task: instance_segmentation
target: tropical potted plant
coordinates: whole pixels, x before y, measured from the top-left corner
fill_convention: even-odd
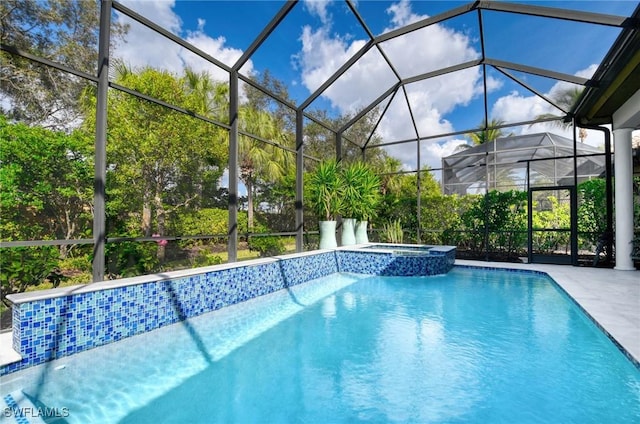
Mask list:
[[[368,165],[362,162],[354,162],[344,167],[342,171],[342,178],[345,186],[343,201],[344,199],[343,215],[349,218],[343,218],[342,245],[368,243],[367,229],[368,221],[375,213],[381,198],[380,191],[380,179]]]
[[[343,185],[343,200],[341,242],[341,246],[356,245],[355,228],[357,219],[355,218],[359,214],[362,198],[362,192],[361,188],[365,171],[365,167],[363,163],[359,162],[356,162],[342,166],[341,173]]]
[[[320,249],[334,248],[337,247],[336,232],[336,224],[335,217],[341,213],[343,205],[343,191],[344,187],[339,167],[335,160],[328,160],[320,163],[314,172],[312,172],[309,178],[308,189],[308,198],[312,208],[320,219],[319,225],[320,233]]]
[[[382,198],[380,191],[380,179],[370,167],[363,164],[363,170],[361,171],[360,196],[360,200],[359,207],[354,216],[358,219],[356,226],[355,236],[357,244],[368,243],[368,236],[367,231],[368,225],[368,221],[376,214],[378,206]]]

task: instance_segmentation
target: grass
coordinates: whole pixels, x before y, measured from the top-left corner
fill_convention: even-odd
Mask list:
[[[255,251],[251,251],[247,249],[243,250],[237,250],[237,260],[247,260],[259,258],[259,252]],[[228,263],[228,251],[220,252],[215,254],[221,258],[223,263]]]

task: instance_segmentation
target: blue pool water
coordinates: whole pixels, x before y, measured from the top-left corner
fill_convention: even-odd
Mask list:
[[[479,423],[508,422],[609,423],[640,422],[640,372],[613,344],[551,281],[538,275],[457,268],[446,275],[431,277],[374,277],[352,274],[336,274],[93,350],[5,376],[0,387],[0,394],[22,392],[37,406],[67,409],[69,423],[280,423],[346,423],[359,422]]]

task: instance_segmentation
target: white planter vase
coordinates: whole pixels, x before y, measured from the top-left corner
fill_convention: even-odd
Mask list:
[[[350,218],[342,218],[342,227],[341,246],[347,246],[356,244],[355,231],[355,227],[356,219]]]
[[[319,224],[320,238],[319,249],[331,249],[337,247],[336,230],[336,221],[320,221]]]
[[[355,234],[356,244],[360,244],[367,243],[369,242],[368,237],[367,231],[368,225],[368,221],[358,221],[356,225]]]

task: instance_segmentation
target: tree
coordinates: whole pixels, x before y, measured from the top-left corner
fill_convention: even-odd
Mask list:
[[[367,141],[377,121],[377,110],[365,115],[346,130],[343,136],[341,150],[341,160],[347,162],[359,161],[363,159],[361,146]],[[305,126],[304,133],[305,154],[321,159],[331,159],[336,157],[336,134],[315,122],[310,122]],[[339,129],[352,119],[351,115],[346,115],[336,118],[329,117],[326,111],[314,111],[314,115],[322,122],[326,123],[329,128]],[[379,148],[371,148],[366,150],[367,154],[366,162],[377,169],[381,169],[387,156],[386,150]],[[382,139],[374,133],[367,146],[372,147],[380,143]]]
[[[391,176],[392,180],[386,182],[382,177],[381,185],[381,189],[383,193],[382,204],[378,209],[378,216],[373,219],[374,226],[380,228],[389,223],[399,221],[402,228],[406,230],[410,239],[415,241],[416,236],[419,223],[417,217],[417,176],[414,172],[410,174],[387,174]],[[433,198],[440,195],[441,191],[439,183],[434,177],[428,167],[422,169],[420,177],[421,191],[421,203],[423,207],[429,201]],[[396,160],[390,160],[388,165],[392,167],[396,162]],[[387,168],[390,170],[394,168]]]
[[[381,192],[383,196],[390,192],[394,192],[399,190],[401,181],[399,173],[402,167],[402,163],[399,159],[387,156],[379,167],[381,182]]]
[[[322,160],[336,159],[335,134],[312,120],[304,125],[304,136],[303,140],[304,144],[304,151],[306,155]],[[313,169],[308,169],[306,170],[310,171]]]
[[[247,85],[245,89],[247,100],[246,104],[257,110],[268,111],[274,120],[278,128],[283,132],[294,134],[296,129],[296,120],[295,111],[284,104],[274,99],[270,96],[259,90]],[[290,97],[286,84],[274,77],[268,69],[264,69],[255,80],[260,85],[279,97],[291,103],[295,103]]]
[[[343,160],[350,162],[363,159],[361,146],[367,145],[366,156],[366,162],[371,166],[377,169],[382,168],[388,155],[384,149],[374,147],[382,142],[382,138],[376,133],[372,133],[379,118],[381,112],[380,108],[375,108],[367,113],[345,130],[343,137],[342,150]],[[335,120],[333,125],[337,128],[341,128],[352,119],[351,115],[347,114]]]
[[[285,150],[242,133],[251,134],[259,138],[283,145],[291,146],[293,138],[285,129],[287,122],[286,107],[279,103],[274,112],[270,107],[271,103],[270,97],[255,89],[247,88],[248,101],[239,107],[239,130],[240,128],[238,162],[240,179],[246,187],[247,193],[248,225],[251,230],[254,226],[254,200],[260,183],[264,181],[268,184],[283,178],[288,163],[293,160]],[[202,113],[224,121],[228,121],[228,99],[229,93],[227,84],[215,84],[206,73],[197,74],[187,68],[186,75],[189,86],[198,99]],[[267,72],[263,72],[260,83],[281,96],[288,99],[286,87]]]
[[[263,181],[260,185],[260,193],[255,199],[255,203],[260,205],[256,211],[256,220],[263,223],[268,227],[276,231],[293,231],[295,222],[296,174],[295,166],[286,166],[285,173],[281,178],[268,183]],[[310,211],[304,210],[310,216],[305,218],[305,222],[315,223],[316,219],[312,216]]]
[[[186,85],[185,92],[191,96],[193,96],[193,100],[195,109],[204,115],[213,119],[223,122],[228,123],[229,117],[229,86],[224,83],[218,83],[214,82],[209,74],[205,71],[198,73],[190,68],[186,68],[184,77]]]
[[[473,145],[479,145],[494,141],[501,137],[505,136],[505,134],[500,127],[506,122],[494,118],[487,124],[484,118],[479,127],[483,130],[475,132],[469,133],[467,135]]]
[[[77,131],[70,134],[38,127],[31,127],[21,123],[15,124],[9,123],[4,115],[0,115],[0,216],[0,239],[4,241],[71,239],[91,236],[87,231],[91,222],[93,173],[92,140]],[[29,286],[36,286],[52,276],[60,258],[66,257],[70,250],[67,244],[59,247],[53,246],[0,248],[0,277],[2,300],[6,305],[6,295],[25,291]]]
[[[254,226],[254,200],[256,185],[260,180],[274,181],[283,177],[288,163],[292,163],[293,159],[289,153],[281,148],[261,141],[249,136],[241,135],[239,139],[239,177],[245,185],[247,192],[248,224],[250,231]],[[285,136],[269,112],[259,110],[249,105],[243,105],[239,111],[241,127],[245,131],[261,138],[282,144],[287,144]]]
[[[16,48],[90,74],[96,75],[98,56],[99,13],[100,2],[79,0],[51,0],[47,1],[23,0],[5,0],[0,3],[0,42]],[[68,73],[60,72],[46,66],[42,66],[21,57],[1,51],[0,56],[0,93],[9,101],[10,106],[1,112],[16,120],[59,129],[75,125],[82,116],[82,110],[78,101],[84,88],[89,85],[87,81]],[[123,37],[128,27],[113,22],[111,29],[111,43]]]
[[[554,93],[552,97],[553,102],[563,110],[568,111],[576,104],[584,89],[583,87],[571,86]],[[574,123],[570,121],[568,122],[557,120],[553,122],[560,127],[566,129],[570,129]],[[581,142],[584,142],[588,135],[587,131],[583,128],[579,128],[578,136]],[[542,114],[536,117],[536,119],[556,118],[558,116],[552,113],[548,113],[546,114]]]
[[[91,221],[93,186],[93,164],[92,139],[77,131],[68,134],[39,127],[31,127],[21,123],[11,125],[4,116],[0,115],[0,206],[2,210],[2,219],[0,223],[1,238],[4,240],[62,239],[66,240],[91,235],[87,233]],[[62,246],[61,251],[62,257],[66,256],[67,246]]]
[[[178,211],[197,205],[206,189],[214,191],[227,163],[227,145],[226,131],[216,126],[116,90],[110,90],[108,102],[108,116],[109,126],[107,144],[108,175],[107,180],[108,210],[118,211],[123,219],[135,217],[139,223],[138,229],[133,231],[144,236],[166,235],[167,219]],[[203,86],[199,86],[187,77],[179,77],[169,72],[146,68],[136,72],[121,64],[117,67],[116,81],[122,85],[160,100],[203,115],[210,113],[213,106],[203,98]],[[94,119],[87,115],[87,129],[93,131]],[[162,245],[158,250],[158,258],[163,259],[164,249]],[[95,104],[95,97],[89,96],[88,108]],[[206,88],[214,91],[222,91],[212,85]]]

